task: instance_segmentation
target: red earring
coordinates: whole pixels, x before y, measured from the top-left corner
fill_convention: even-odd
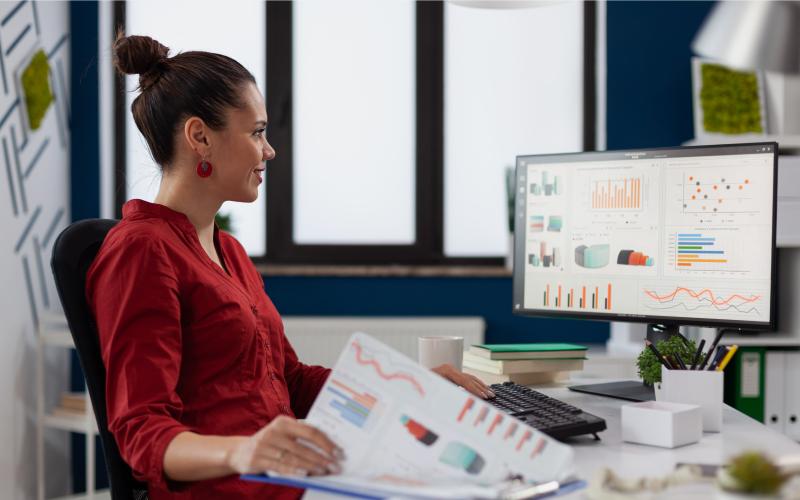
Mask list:
[[[212,164],[204,159],[198,163],[197,168],[197,175],[202,178],[205,178],[210,176],[212,172]]]

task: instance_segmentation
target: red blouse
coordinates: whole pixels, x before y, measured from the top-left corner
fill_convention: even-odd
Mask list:
[[[211,260],[200,245],[195,228],[185,215],[158,204],[133,199],[124,205],[122,221],[110,231],[87,275],[86,297],[97,322],[102,355],[107,372],[106,392],[109,429],[115,438],[122,455],[138,479],[147,482],[150,500],[169,498],[298,498],[301,490],[243,481],[236,476],[182,484],[167,480],[162,469],[166,445],[183,430],[212,435],[251,435],[280,414],[304,418],[329,373],[329,369],[301,364],[285,336],[280,316],[265,292],[263,281],[242,246],[230,234],[215,230],[214,243],[227,272]]]

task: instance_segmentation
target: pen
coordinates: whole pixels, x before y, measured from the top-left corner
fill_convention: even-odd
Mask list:
[[[707,356],[701,365],[698,369],[700,370],[704,370],[707,364],[711,358],[715,348],[716,348],[718,343],[722,336],[724,331],[723,329],[719,329],[718,332],[709,348]]]
[[[690,343],[688,339],[682,334],[679,331],[675,333],[678,336],[682,339],[683,342],[687,347],[690,346]]]
[[[661,363],[664,366],[668,369],[672,369],[672,367],[669,363],[657,349],[653,343],[648,340],[645,341],[647,347],[649,347],[656,357]]]
[[[707,369],[709,371],[714,371],[718,365],[720,361],[724,356],[728,349],[724,346],[718,346],[712,362],[710,364]]]
[[[680,354],[676,352],[674,355],[679,367],[683,370],[687,370],[687,366],[686,365],[680,356]]]
[[[738,345],[732,345],[729,349],[727,353],[720,363],[718,364],[717,371],[723,371],[734,355],[738,348]]]
[[[702,339],[699,344],[692,361],[691,370],[695,370],[697,367],[697,363],[699,362],[705,343],[705,339]]]

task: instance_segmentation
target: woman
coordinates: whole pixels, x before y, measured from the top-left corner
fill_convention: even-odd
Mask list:
[[[302,490],[239,481],[237,474],[274,470],[295,475],[337,473],[343,453],[324,433],[295,419],[305,417],[330,370],[300,363],[285,336],[280,316],[265,292],[262,279],[238,241],[214,226],[214,216],[224,201],[254,202],[266,163],[276,155],[265,136],[268,115],[252,74],[230,57],[204,52],[187,52],[168,58],[168,49],[149,37],[119,35],[114,46],[115,65],[122,74],[139,74],[140,94],[131,105],[134,119],[163,175],[155,204],[133,199],[123,206],[123,220],[109,233],[87,275],[87,298],[96,319],[107,377],[108,424],[122,455],[139,479],[148,482],[149,498],[296,498]],[[481,381],[446,365],[435,369],[439,374],[485,398],[492,393]]]

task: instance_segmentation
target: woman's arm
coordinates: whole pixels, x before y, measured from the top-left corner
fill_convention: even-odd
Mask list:
[[[431,370],[457,385],[482,398],[487,399],[494,397],[495,395],[489,387],[479,379],[472,375],[464,373],[458,370],[452,364],[443,364]]]
[[[284,415],[275,419],[252,436],[217,436],[201,435],[191,432],[183,432],[175,436],[167,447],[164,457],[164,474],[173,481],[193,481],[216,478],[234,474],[261,473],[269,469],[283,474],[304,475],[318,475],[341,472],[338,462],[343,456],[342,452],[324,433],[313,427]]]

